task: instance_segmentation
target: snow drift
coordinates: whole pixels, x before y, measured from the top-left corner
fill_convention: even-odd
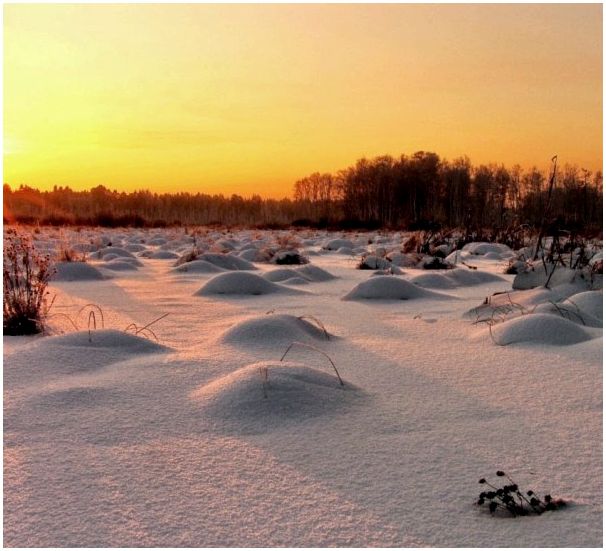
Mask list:
[[[174,273],[216,273],[225,272],[226,270],[216,265],[211,263],[204,260],[196,260],[184,263],[170,270]]]
[[[497,344],[504,345],[524,342],[557,345],[572,345],[589,340],[593,337],[577,324],[560,316],[539,313],[524,315],[496,325],[492,329],[493,336]]]
[[[52,278],[55,281],[88,281],[101,280],[107,278],[97,268],[85,262],[58,262],[54,264],[56,271]]]
[[[194,294],[198,296],[219,295],[265,295],[273,293],[283,293],[290,294],[301,293],[302,291],[291,289],[269,281],[258,275],[245,272],[228,272],[217,275],[212,278],[201,288]]]
[[[236,256],[228,254],[209,253],[205,253],[198,256],[196,260],[203,260],[215,265],[226,270],[257,270],[258,268],[248,261]]]
[[[264,346],[287,346],[294,341],[310,342],[319,341],[327,341],[331,337],[323,329],[310,318],[298,317],[286,314],[274,314],[261,316],[246,320],[235,325],[224,333],[221,340],[226,343],[234,345],[253,346],[257,345]]]
[[[59,336],[50,337],[39,343],[51,347],[57,346],[66,347],[103,348],[119,349],[122,353],[133,354],[164,352],[170,349],[145,338],[140,337],[132,333],[111,329],[101,329],[91,331],[89,336],[89,331],[80,331]]]
[[[425,273],[411,278],[410,282],[414,283],[422,287],[448,289],[459,287],[480,285],[481,284],[501,282],[507,284],[506,280],[492,273],[478,270],[470,270],[466,268],[455,268],[441,272]]]
[[[425,290],[410,282],[395,276],[376,276],[355,286],[342,300],[378,299],[389,300],[406,300],[422,298],[452,298],[445,295]]]
[[[230,427],[245,431],[253,430],[264,431],[279,428],[287,423],[334,413],[360,398],[361,392],[345,380],[343,387],[334,373],[319,370],[300,363],[269,361],[264,361],[251,364],[201,387],[191,394],[191,398],[208,414],[216,419],[230,422]]]

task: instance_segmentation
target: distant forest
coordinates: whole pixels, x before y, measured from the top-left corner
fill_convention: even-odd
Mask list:
[[[197,193],[156,194],[149,191],[117,192],[100,185],[88,191],[74,191],[67,187],[56,187],[51,191],[40,191],[24,185],[14,190],[4,184],[4,221],[25,223],[121,226],[212,225],[271,227],[303,226],[329,228],[389,228],[412,229],[462,228],[479,231],[488,228],[499,230],[527,225],[531,228],[540,228],[546,215],[561,227],[573,230],[602,230],[602,172],[593,174],[576,166],[552,167],[556,171],[487,165],[473,166],[467,157],[449,161],[429,152],[417,152],[410,156],[403,155],[397,158],[386,156],[360,160],[354,165],[332,174],[315,173],[296,181],[291,199],[264,199],[258,195],[248,198]]]

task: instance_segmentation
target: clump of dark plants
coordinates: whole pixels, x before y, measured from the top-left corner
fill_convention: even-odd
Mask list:
[[[422,268],[426,270],[446,270],[451,269],[454,267],[452,264],[445,262],[441,257],[435,256],[428,260],[423,263]]]
[[[49,255],[42,255],[35,248],[30,237],[11,231],[5,237],[3,260],[3,335],[30,335],[40,333],[44,330],[45,320],[52,303],[47,302],[47,286],[54,272],[51,264]]]
[[[544,495],[542,499],[532,490],[523,491],[503,470],[496,471],[496,476],[502,478],[506,478],[509,483],[504,484],[500,487],[495,486],[482,477],[479,481],[480,484],[488,486],[491,490],[480,492],[477,506],[486,506],[491,514],[499,512],[507,514],[514,517],[534,515],[540,515],[547,511],[554,511],[567,505],[565,501],[561,499],[557,499],[548,494]]]
[[[277,265],[300,265],[308,263],[310,261],[296,250],[281,250],[274,255],[273,260]]]

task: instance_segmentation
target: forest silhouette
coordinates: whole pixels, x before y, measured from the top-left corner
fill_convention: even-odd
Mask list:
[[[554,158],[549,169],[542,171],[535,168],[525,169],[494,164],[473,166],[466,157],[448,161],[431,152],[420,151],[409,156],[364,158],[336,173],[314,173],[295,182],[291,198],[282,199],[216,195],[200,193],[155,193],[149,190],[119,192],[100,185],[87,191],[75,191],[67,187],[56,186],[50,191],[41,191],[23,184],[14,190],[8,184],[4,184],[4,222],[29,224],[158,227],[173,225],[213,225],[276,228],[295,226],[323,228],[370,228],[430,229],[464,227],[468,231],[489,228],[495,230],[523,226],[536,229],[542,225],[548,202],[550,218],[571,231],[600,231],[602,226],[602,172],[591,173],[575,166],[558,167]],[[554,177],[551,193],[548,186],[553,172]]]

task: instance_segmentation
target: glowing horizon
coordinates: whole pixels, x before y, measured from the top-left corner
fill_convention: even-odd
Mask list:
[[[312,172],[335,172],[362,157],[430,150],[450,160],[467,154],[475,165],[491,162],[547,169],[554,153],[561,161],[594,171],[602,169],[602,5],[27,5],[4,5],[4,182],[16,189],[21,183],[45,190],[59,184],[77,190],[101,185],[124,192],[145,188],[157,192],[183,191],[280,197],[291,196],[293,182]]]

